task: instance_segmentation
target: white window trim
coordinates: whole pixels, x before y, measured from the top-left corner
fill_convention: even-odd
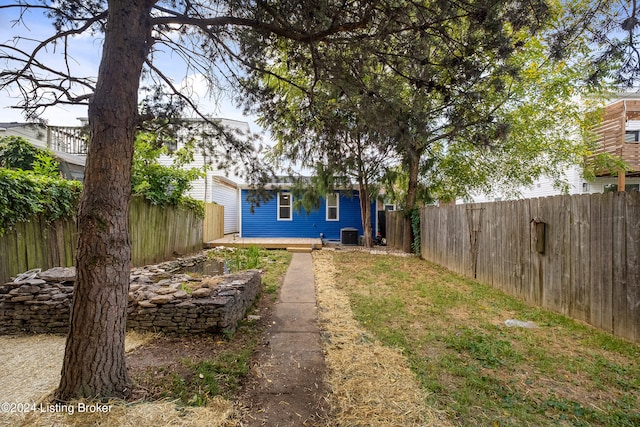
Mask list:
[[[330,207],[329,202],[329,198],[325,196],[325,220],[327,221],[336,222],[340,220],[340,197],[338,192],[336,192],[332,194],[335,195],[336,199],[336,206],[335,204],[336,212],[336,218],[334,219],[330,219],[329,216],[329,209]]]
[[[293,197],[291,193],[289,192],[278,192],[277,197],[277,220],[280,221],[292,221],[293,219],[293,212],[292,208],[293,202]],[[281,194],[288,194],[289,196],[289,218],[281,218],[280,214],[281,210],[280,197]]]

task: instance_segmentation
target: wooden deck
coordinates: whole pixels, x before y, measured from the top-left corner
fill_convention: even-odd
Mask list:
[[[249,238],[235,237],[232,235],[226,235],[228,236],[205,243],[205,248],[211,248],[223,246],[226,247],[233,247],[244,248],[252,246],[268,249],[309,250],[318,249],[322,249],[322,241],[318,238]]]

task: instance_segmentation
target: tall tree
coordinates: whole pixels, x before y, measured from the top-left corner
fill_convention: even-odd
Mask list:
[[[504,139],[505,126],[498,118],[496,112],[506,100],[509,90],[508,81],[513,80],[519,71],[514,63],[508,60],[522,47],[523,39],[536,33],[547,20],[550,11],[546,2],[500,2],[468,1],[452,3],[434,1],[396,4],[395,14],[387,14],[384,21],[376,22],[376,38],[364,30],[358,33],[359,45],[318,44],[305,61],[291,61],[291,46],[275,46],[264,61],[287,67],[287,82],[302,86],[308,95],[310,105],[327,103],[327,98],[318,96],[327,86],[335,88],[333,102],[344,96],[351,101],[350,105],[340,105],[356,118],[352,123],[364,123],[368,128],[365,134],[387,144],[391,144],[395,153],[400,157],[408,177],[404,206],[406,215],[406,232],[410,233],[410,213],[418,202],[419,178],[425,166],[434,164],[426,158],[429,151],[437,145],[463,139],[474,146]],[[290,112],[299,99],[289,96],[281,96],[269,107],[263,107],[263,112],[273,115],[274,111]],[[315,153],[326,152],[325,139],[317,139]],[[295,159],[299,145],[293,141],[290,159]],[[331,133],[331,127],[324,121],[324,133]],[[307,73],[296,70],[296,66],[307,66]],[[305,81],[297,78],[301,75],[312,76]],[[362,133],[362,126],[352,127]],[[265,98],[273,99],[267,90]],[[411,239],[405,237],[408,246]]]
[[[336,169],[338,163],[326,161],[330,152],[343,161],[347,135],[334,132],[342,126],[367,136],[370,150],[378,140],[400,158],[403,167],[390,169],[389,178],[401,174],[404,185],[401,204],[406,214],[406,234],[410,233],[410,214],[417,204],[432,197],[447,201],[469,196],[473,191],[499,188],[508,191],[531,183],[540,176],[551,176],[561,185],[561,171],[582,161],[591,147],[580,137],[588,126],[582,120],[590,88],[582,82],[588,77],[589,37],[581,20],[585,17],[591,19],[600,7],[589,2],[552,3],[536,2],[469,2],[455,3],[430,2],[406,4],[402,14],[384,16],[389,20],[377,24],[378,38],[361,31],[358,45],[319,44],[306,56],[291,43],[274,46],[263,60],[272,72],[261,92],[260,112],[274,128],[290,160],[309,159],[323,162],[325,170]],[[565,55],[571,53],[571,60],[558,59],[556,53],[561,38]],[[333,145],[326,140],[337,134],[342,143]],[[575,29],[569,39],[565,33],[566,28]],[[408,252],[411,238],[404,237]],[[303,120],[301,111],[309,111]]]
[[[270,129],[277,142],[271,155],[276,158],[283,158],[299,167],[312,170],[316,177],[308,182],[302,199],[310,202],[314,197],[318,199],[339,188],[350,188],[355,184],[358,188],[364,239],[363,244],[367,247],[373,246],[373,225],[371,221],[371,204],[378,196],[378,184],[387,167],[391,166],[394,154],[393,145],[386,140],[387,136],[377,131],[376,124],[369,122],[363,113],[370,103],[359,79],[357,72],[366,70],[367,59],[344,55],[332,55],[330,60],[334,65],[329,69],[328,64],[323,64],[323,72],[330,73],[333,78],[323,78],[315,82],[312,88],[308,85],[313,79],[304,68],[295,69],[287,65],[286,59],[296,47],[291,50],[279,49],[282,61],[269,69],[272,74],[264,76],[260,73],[248,84],[256,94],[261,94],[262,102],[256,104],[261,123]],[[337,62],[342,67],[350,67],[350,71],[335,69]],[[319,208],[318,201],[309,204],[308,209]],[[326,59],[329,54],[325,48],[323,54]],[[376,79],[371,74],[368,79]]]
[[[598,84],[603,80],[619,90],[637,89],[640,76],[640,47],[637,42],[640,35],[640,3],[636,0],[601,0],[593,1],[573,0],[564,2],[564,16],[558,22],[552,38],[551,49],[552,56],[557,59],[562,58],[572,60],[572,47],[576,39],[587,38],[591,49],[589,56],[592,68],[586,81],[592,84]]]
[[[309,1],[273,3],[237,0],[225,2],[133,0],[86,1],[65,0],[56,2],[20,2],[0,6],[0,10],[15,9],[20,12],[16,25],[29,23],[29,12],[42,12],[53,21],[53,34],[32,45],[32,38],[20,38],[0,44],[0,61],[4,64],[0,73],[0,89],[13,89],[24,96],[20,106],[32,117],[51,105],[83,103],[88,104],[89,138],[85,183],[78,216],[77,273],[71,317],[71,325],[66,344],[61,382],[55,394],[57,399],[64,400],[84,396],[102,396],[125,397],[131,389],[125,362],[124,343],[129,281],[130,248],[127,228],[133,143],[136,131],[144,118],[138,113],[141,76],[150,85],[170,92],[198,114],[206,118],[188,93],[181,92],[155,59],[160,56],[162,47],[173,52],[173,60],[168,66],[174,69],[176,59],[182,59],[186,72],[200,72],[215,86],[219,78],[218,66],[233,77],[234,65],[242,62],[238,54],[243,29],[257,30],[265,40],[287,38],[309,43],[328,38],[334,34],[365,26],[374,8],[367,6]],[[103,34],[102,56],[96,79],[74,73],[71,48],[73,36]],[[251,148],[235,138],[222,140],[239,161],[249,160]],[[63,54],[62,64],[57,69],[43,55],[50,48]],[[254,55],[260,55],[260,49],[255,45]],[[164,96],[156,96],[149,101],[162,100]]]

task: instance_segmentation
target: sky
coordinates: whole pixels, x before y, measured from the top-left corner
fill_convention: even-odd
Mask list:
[[[165,71],[172,70],[175,84],[179,86],[189,85],[199,102],[203,106],[202,110],[207,115],[249,122],[250,130],[255,133],[263,131],[255,122],[256,116],[245,116],[241,109],[235,107],[229,96],[219,92],[212,100],[207,94],[206,84],[201,76],[195,75],[185,76],[184,70],[176,69],[169,55],[161,55],[158,66]],[[31,11],[25,14],[21,25],[15,25],[15,20],[18,15],[13,9],[0,9],[0,43],[5,43],[17,36],[28,38],[34,40],[41,40],[54,34],[54,30],[50,21],[40,12]],[[74,59],[70,63],[71,67],[83,76],[96,77],[102,48],[101,35],[94,36],[82,35],[73,39],[71,47],[71,55]],[[87,118],[87,111],[85,106],[62,106],[51,107],[41,115],[50,125],[63,126],[74,126],[81,125],[77,118]],[[20,101],[15,95],[6,91],[0,91],[0,122],[24,122],[25,118],[21,111],[10,107],[17,105]],[[60,49],[56,52],[50,49],[41,59],[46,59],[48,65],[62,64]],[[7,5],[15,2],[0,0],[0,5]]]

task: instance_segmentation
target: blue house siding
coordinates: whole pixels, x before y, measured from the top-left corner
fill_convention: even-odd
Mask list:
[[[242,222],[241,233],[243,237],[302,237],[319,238],[322,232],[326,239],[336,240],[340,238],[340,229],[348,227],[356,228],[359,234],[363,234],[358,192],[354,191],[353,196],[341,193],[339,200],[339,221],[326,221],[326,201],[322,199],[320,208],[308,214],[304,211],[292,210],[292,220],[278,220],[278,207],[277,194],[270,200],[254,208],[254,213],[250,212],[250,205],[247,201],[248,190],[242,190],[241,195]],[[371,206],[371,216],[372,226],[375,230],[375,201]]]

